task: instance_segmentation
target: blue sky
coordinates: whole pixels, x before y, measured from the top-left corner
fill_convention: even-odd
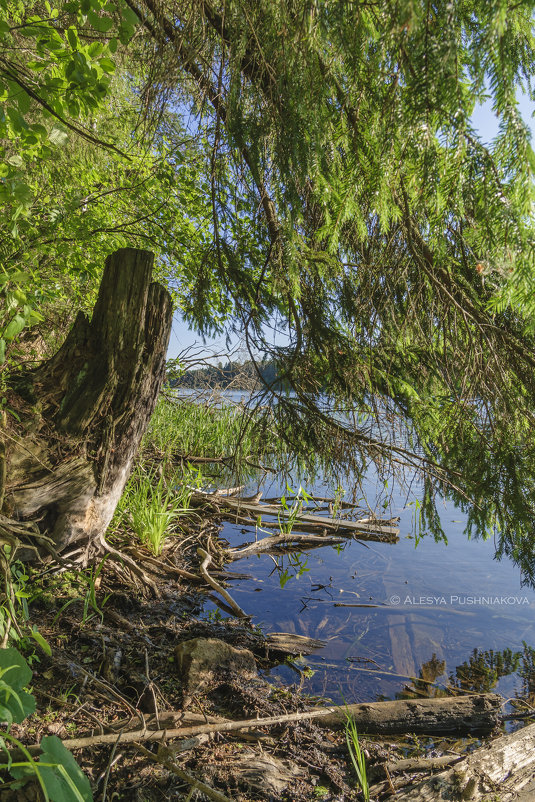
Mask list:
[[[188,328],[178,310],[174,317],[173,325],[168,353],[168,358],[174,358],[186,349],[194,347],[205,357],[216,354],[225,354],[229,352],[226,342],[225,336],[203,339],[200,335]],[[498,132],[498,121],[492,110],[491,103],[487,102],[476,109],[473,118],[474,123],[485,143],[490,143]],[[522,95],[519,99],[520,110],[526,122],[530,124],[533,133],[534,125],[535,104],[528,99],[526,95]],[[230,339],[230,350],[238,349],[240,345],[240,339],[234,335]],[[221,361],[226,361],[224,356]]]

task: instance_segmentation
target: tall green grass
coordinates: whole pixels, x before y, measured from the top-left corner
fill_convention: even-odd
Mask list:
[[[251,415],[243,404],[222,403],[217,401],[198,401],[187,398],[175,399],[167,397],[160,397],[143,442],[144,449],[153,446],[161,452],[168,455],[187,457],[244,457],[265,453],[267,449],[251,424]]]
[[[152,552],[156,556],[161,553],[165,537],[177,526],[179,518],[193,512],[189,505],[197,473],[191,470],[185,476],[182,472],[166,479],[163,470],[159,477],[154,470],[145,470],[141,463],[134,471],[127,484],[117,508],[112,526],[117,530],[126,524]]]
[[[370,802],[370,794],[366,768],[365,756],[360,744],[357,729],[354,720],[347,710],[345,712],[346,719],[345,724],[345,729],[346,741],[351,761],[357,777],[357,781],[362,792],[365,802]]]
[[[124,491],[111,526],[112,531],[118,532],[122,529],[132,530],[155,555],[160,554],[166,536],[177,527],[180,518],[192,513],[189,507],[192,489],[208,483],[201,473],[188,463],[188,457],[226,459],[225,465],[217,468],[221,475],[217,481],[234,481],[238,474],[242,477],[253,469],[244,465],[244,459],[252,455],[258,457],[261,442],[248,424],[248,413],[243,404],[223,404],[217,400],[206,402],[161,395],[144,438],[137,465]]]
[[[281,464],[280,455],[281,447],[270,427],[270,411],[266,408],[259,412],[253,412],[243,403],[233,403],[222,395],[206,400],[162,394],[159,399],[143,440],[137,466],[128,483],[118,506],[111,527],[114,532],[126,529],[134,532],[156,556],[160,553],[166,536],[177,527],[179,518],[188,514],[192,488],[216,482],[227,486],[239,484],[257,472],[259,465]],[[196,457],[215,460],[221,464],[206,467],[204,476],[187,461]],[[285,526],[292,526],[292,520],[284,522]],[[263,426],[257,425],[261,418]]]

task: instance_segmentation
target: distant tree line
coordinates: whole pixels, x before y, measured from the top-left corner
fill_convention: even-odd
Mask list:
[[[267,385],[279,390],[278,373],[276,363],[272,360],[265,361],[255,364],[250,360],[234,361],[220,362],[216,365],[208,365],[204,367],[185,371],[182,375],[171,378],[168,383],[173,387],[194,388],[213,388],[255,390]]]

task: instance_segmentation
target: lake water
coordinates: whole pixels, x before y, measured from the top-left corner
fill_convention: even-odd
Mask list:
[[[497,562],[493,540],[469,540],[464,532],[466,516],[449,501],[439,507],[447,545],[422,532],[416,547],[415,502],[419,487],[414,482],[411,495],[390,488],[388,509],[377,509],[378,517],[399,516],[400,540],[395,544],[349,541],[340,552],[330,546],[307,553],[306,573],[291,578],[281,588],[280,573],[269,555],[253,556],[233,563],[229,569],[248,574],[250,579],[232,581],[229,590],[238,603],[264,631],[294,633],[324,640],[326,645],[300,664],[309,668],[305,676],[288,667],[277,668],[272,675],[293,683],[302,681],[304,692],[352,702],[395,697],[409,687],[415,688],[409,677],[422,677],[440,687],[452,684],[475,690],[495,690],[508,698],[534,691],[533,673],[529,676],[535,656],[528,650],[523,659],[515,654],[535,646],[535,590],[522,586],[521,570],[506,558]],[[255,539],[254,529],[225,523],[221,535],[233,547]],[[269,479],[260,484],[253,482],[243,491],[244,496],[261,488],[265,497],[281,496],[286,488],[281,479]],[[317,496],[332,496],[335,484],[326,477],[305,488]],[[370,476],[364,487],[368,504],[372,507],[384,488]],[[434,694],[433,687],[417,682],[416,692]],[[205,609],[215,615],[215,606],[208,602]],[[345,498],[351,499],[352,489],[347,483]],[[345,607],[338,604],[378,605]],[[287,556],[282,567],[289,565]]]
[[[514,662],[506,651],[523,652],[523,643],[535,648],[535,590],[522,586],[520,570],[507,559],[496,561],[493,541],[468,540],[464,532],[465,516],[451,502],[442,504],[441,523],[449,541],[445,544],[423,534],[415,546],[414,505],[401,494],[394,494],[386,514],[400,517],[400,542],[390,544],[349,540],[340,552],[331,546],[311,551],[301,559],[307,570],[297,577],[298,568],[292,569],[287,556],[277,559],[292,577],[281,587],[280,572],[269,555],[252,556],[233,563],[229,569],[249,574],[251,579],[233,581],[229,589],[236,601],[264,631],[288,632],[324,640],[326,645],[303,662],[315,674],[303,680],[305,692],[353,702],[382,698],[393,698],[411,683],[406,677],[422,677],[441,686],[461,683],[470,690],[497,690],[507,698],[530,691],[518,670],[524,665],[521,659],[516,671],[509,672]],[[255,539],[254,529],[225,522],[221,535],[234,547]],[[288,682],[299,681],[296,671],[284,666],[273,673]],[[263,487],[266,496],[280,496],[286,488],[273,480]],[[481,669],[481,652],[484,665],[506,675],[493,682]],[[317,482],[311,489],[316,495],[332,495],[332,487]],[[379,605],[346,608],[338,604]],[[250,486],[244,492],[254,492],[257,486]],[[471,671],[461,667],[472,662]]]

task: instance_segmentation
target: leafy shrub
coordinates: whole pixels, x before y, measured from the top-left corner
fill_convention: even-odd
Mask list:
[[[15,780],[25,781],[33,776],[39,782],[45,802],[93,802],[93,797],[89,782],[72,755],[57,736],[44,736],[40,744],[41,753],[35,760],[26,747],[9,732],[13,723],[21,723],[35,711],[35,700],[32,694],[24,689],[31,680],[32,672],[22,655],[14,648],[0,649],[0,721],[5,729],[0,735],[0,749],[8,755],[5,768]],[[17,747],[15,753],[7,748],[7,743]],[[24,759],[12,759],[19,756],[21,752]]]

